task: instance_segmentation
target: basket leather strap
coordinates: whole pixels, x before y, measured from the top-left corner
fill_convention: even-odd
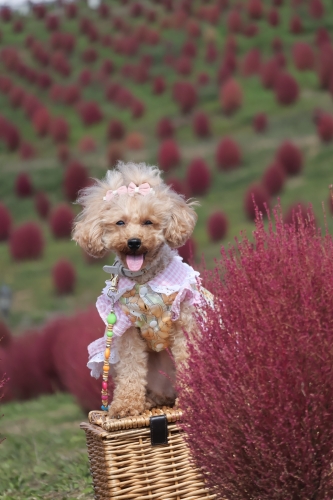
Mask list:
[[[151,440],[151,445],[154,446],[159,445],[168,444],[168,430],[167,419],[165,415],[154,416],[150,417]]]

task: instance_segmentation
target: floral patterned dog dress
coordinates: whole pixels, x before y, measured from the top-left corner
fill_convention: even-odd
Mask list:
[[[136,284],[133,289],[125,293],[119,300],[122,310],[129,318],[134,325],[139,328],[142,336],[146,341],[150,349],[158,352],[169,347],[170,341],[170,334],[172,327],[172,316],[171,307],[178,293],[177,291],[169,295],[162,293],[154,292],[149,284],[140,285]],[[194,292],[198,290],[195,285],[191,285]]]
[[[109,361],[112,364],[119,362],[119,355],[117,347],[117,340],[128,328],[134,325],[140,329],[140,333],[147,343],[149,348],[158,352],[169,347],[170,341],[170,335],[174,322],[179,318],[180,310],[180,304],[185,301],[192,305],[199,306],[203,304],[203,300],[208,292],[202,288],[198,289],[199,273],[182,261],[181,257],[176,252],[169,265],[160,273],[147,283],[140,285],[126,277],[120,277],[117,292],[112,292],[110,298],[110,283],[106,280],[106,285],[97,301],[96,306],[101,317],[107,326],[106,319],[114,303],[113,308],[117,317],[117,322],[112,329],[114,333]],[[104,360],[105,336],[88,345],[89,359],[87,366],[91,369],[91,375],[98,378],[101,373]]]

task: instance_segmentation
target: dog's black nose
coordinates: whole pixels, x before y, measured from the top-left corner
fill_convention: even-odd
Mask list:
[[[139,249],[141,245],[141,240],[138,238],[132,238],[128,240],[127,244],[130,249],[135,251]]]

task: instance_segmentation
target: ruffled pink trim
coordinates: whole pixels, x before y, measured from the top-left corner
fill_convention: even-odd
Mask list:
[[[179,291],[173,303],[171,308],[172,316],[172,321],[175,321],[179,319],[180,311],[180,307],[181,303],[186,301],[191,305],[200,307],[203,303],[203,299],[202,296],[198,290],[194,290],[191,286],[188,285],[181,289]]]
[[[104,352],[105,348],[105,337],[102,337],[89,344],[88,347],[89,360],[91,360],[92,357],[101,352]]]

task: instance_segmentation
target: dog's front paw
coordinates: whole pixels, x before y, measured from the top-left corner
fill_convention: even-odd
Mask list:
[[[141,414],[145,411],[145,393],[144,388],[139,388],[128,386],[123,391],[121,387],[117,388],[117,393],[119,394],[114,394],[114,399],[109,407],[109,417],[116,417],[137,416]]]
[[[145,404],[138,404],[123,405],[122,403],[114,401],[109,407],[109,416],[113,418],[119,417],[124,418],[122,417],[133,416],[137,416],[143,413],[145,409]]]

